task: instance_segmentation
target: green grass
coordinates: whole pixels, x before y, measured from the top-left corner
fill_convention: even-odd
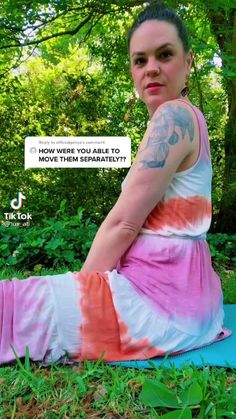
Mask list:
[[[224,302],[228,304],[236,304],[236,270],[230,270],[226,269],[223,267],[218,267],[217,271],[220,277],[224,296]]]
[[[174,366],[170,368],[156,368],[149,370],[141,370],[110,366],[100,362],[85,362],[75,365],[55,365],[45,368],[35,363],[31,363],[27,356],[23,363],[19,360],[16,364],[0,367],[0,418],[51,418],[101,418],[114,419],[118,418],[133,419],[146,417],[152,419],[162,417],[167,419],[176,418],[186,419],[191,418],[236,418],[236,370],[232,369],[208,367],[199,368],[192,366],[185,366],[176,370]],[[222,281],[225,303],[236,303],[236,272],[221,267],[217,269]],[[14,272],[6,270],[0,274],[0,279],[14,277],[22,278],[26,276],[24,272]],[[40,275],[55,274],[55,270],[40,271]],[[178,408],[174,407],[173,400],[177,400],[180,404]],[[65,268],[57,269],[57,273],[66,272]],[[185,400],[185,407],[181,404],[179,400]]]
[[[200,387],[202,393],[200,401],[196,400],[188,406],[192,417],[200,418],[235,417],[232,413],[236,408],[236,371],[219,368],[206,367],[201,369],[191,366],[186,366],[180,369],[173,367],[168,369],[158,368],[151,370],[139,370],[108,366],[100,362],[84,362],[80,365],[68,366],[61,366],[53,365],[46,369],[34,364],[21,365],[4,367],[0,369],[0,418],[115,418],[157,418],[173,410],[168,407],[168,402],[164,402],[167,406],[153,407],[147,406],[140,396],[142,388],[145,389],[145,385],[150,384],[150,380],[163,385],[167,392],[179,395],[188,390],[193,383]],[[220,416],[222,411],[228,412],[228,416]],[[181,407],[178,412],[184,412]],[[179,417],[176,412],[175,418]]]

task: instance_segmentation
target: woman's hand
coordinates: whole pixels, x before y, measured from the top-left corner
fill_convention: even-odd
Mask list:
[[[135,223],[123,220],[118,216],[118,212],[121,211],[121,203],[118,207],[114,206],[100,227],[97,233],[91,248],[84,264],[80,272],[86,273],[93,271],[105,272],[107,270],[111,270],[115,268],[119,260],[122,255],[132,243],[138,233],[140,226],[136,225]],[[124,207],[122,211],[126,211]]]

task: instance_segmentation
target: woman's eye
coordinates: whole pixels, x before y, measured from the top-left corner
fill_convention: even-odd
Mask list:
[[[160,56],[161,59],[167,59],[171,57],[172,56],[172,52],[170,51],[165,51],[161,53]]]
[[[135,59],[134,62],[135,65],[141,65],[145,63],[145,58],[141,57],[139,57]]]

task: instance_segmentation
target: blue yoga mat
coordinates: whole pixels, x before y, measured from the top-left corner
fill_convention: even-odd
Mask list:
[[[216,342],[205,347],[197,349],[175,356],[150,358],[150,360],[132,361],[111,362],[110,365],[118,365],[126,367],[140,368],[152,368],[155,366],[159,366],[170,367],[174,365],[176,367],[181,367],[184,365],[189,365],[193,364],[200,367],[208,365],[209,366],[215,366],[232,368],[236,368],[236,305],[224,305],[225,316],[224,325],[234,333],[229,337],[220,342]]]

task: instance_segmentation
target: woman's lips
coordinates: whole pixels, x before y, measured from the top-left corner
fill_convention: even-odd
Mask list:
[[[148,92],[157,92],[164,86],[158,83],[150,83],[146,86],[146,90],[148,90]]]

